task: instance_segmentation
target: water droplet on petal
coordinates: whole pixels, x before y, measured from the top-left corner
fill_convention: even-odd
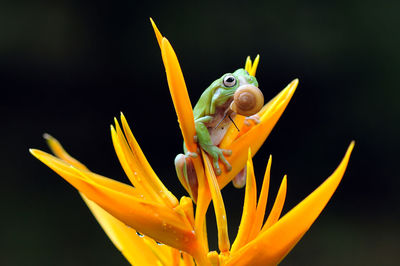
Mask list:
[[[163,230],[167,230],[167,223],[165,222],[163,222],[162,225]]]

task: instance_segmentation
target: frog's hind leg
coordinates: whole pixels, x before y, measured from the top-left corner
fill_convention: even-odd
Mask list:
[[[189,154],[188,155],[182,154],[178,154],[175,159],[175,167],[178,178],[183,186],[188,191],[190,195],[193,199],[195,201],[197,200],[198,188],[198,183],[197,176],[192,159],[193,155]]]

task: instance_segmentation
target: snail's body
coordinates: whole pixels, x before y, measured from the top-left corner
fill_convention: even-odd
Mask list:
[[[264,100],[261,92],[258,88],[258,83],[255,77],[250,75],[245,69],[239,69],[232,73],[228,73],[213,82],[203,93],[194,108],[193,112],[195,123],[197,141],[201,148],[210,155],[213,159],[214,168],[217,175],[222,174],[218,164],[220,158],[228,171],[232,168],[224,156],[231,151],[222,150],[218,146],[225,135],[231,121],[226,117],[229,116],[233,119],[236,114],[248,116],[256,114],[262,107]],[[193,154],[187,155],[180,154],[176,157],[175,162],[177,173],[180,178],[184,177],[189,184],[195,182],[188,172],[187,165],[188,161]],[[240,104],[240,96],[242,90],[243,94],[251,94],[250,101],[246,97],[242,97],[242,104]]]

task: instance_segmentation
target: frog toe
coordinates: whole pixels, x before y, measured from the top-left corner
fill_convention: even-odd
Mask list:
[[[220,168],[219,167],[215,169],[215,174],[218,176],[222,174],[222,172]]]
[[[224,156],[221,156],[220,158],[224,165],[225,165],[226,169],[228,172],[232,170],[232,166],[230,164],[226,159]]]
[[[222,153],[227,156],[231,156],[232,154],[232,150],[225,149],[221,149]]]
[[[214,158],[213,162],[215,173],[217,176],[221,175],[222,172],[219,166],[218,161],[218,157],[216,158]]]

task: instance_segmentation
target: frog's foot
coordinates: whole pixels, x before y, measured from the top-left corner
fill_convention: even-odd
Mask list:
[[[232,183],[234,187],[239,189],[244,187],[246,183],[247,168],[246,166],[232,179]]]
[[[250,121],[251,121],[256,124],[259,124],[260,122],[260,116],[257,114],[250,116],[245,118],[244,123],[246,126],[250,126],[251,125]]]
[[[232,151],[230,150],[221,149],[216,146],[212,145],[213,146],[209,145],[205,150],[213,159],[213,164],[216,175],[221,175],[222,172],[218,164],[219,158],[225,166],[227,171],[229,171],[233,168],[232,167],[228,161],[226,159],[224,155],[229,156],[232,154]]]
[[[188,151],[185,155],[183,154],[178,154],[175,159],[175,167],[178,178],[179,179],[181,183],[189,193],[192,198],[196,203],[198,191],[198,183],[197,176],[192,159],[198,156],[197,153],[189,152]]]

